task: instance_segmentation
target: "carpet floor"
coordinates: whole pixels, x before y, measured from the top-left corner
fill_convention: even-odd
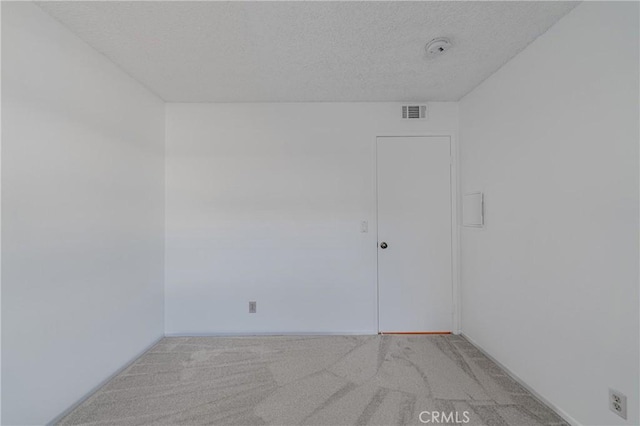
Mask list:
[[[191,337],[166,337],[60,421],[62,425],[88,424],[95,425],[380,425],[419,425],[428,420],[429,424],[506,425],[567,425],[564,421],[510,377],[463,337],[451,335],[413,336],[380,336]]]

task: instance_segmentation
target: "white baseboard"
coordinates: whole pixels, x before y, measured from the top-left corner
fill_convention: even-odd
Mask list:
[[[49,426],[55,425],[75,409],[89,398],[107,383],[134,363],[143,355],[164,338],[164,336],[161,336],[136,355],[128,362],[91,389],[86,394],[46,424]]]
[[[334,332],[330,331],[322,332],[222,332],[200,333],[166,333],[165,337],[239,337],[262,336],[318,336],[363,335],[369,336],[370,335],[377,335],[377,332],[367,331],[352,331],[348,332],[340,331]]]
[[[574,418],[544,397],[531,387],[512,371],[507,367],[491,355],[474,341],[472,338],[461,332],[460,335],[501,368],[513,379],[533,395],[547,406],[564,420],[573,426],[583,426]]]

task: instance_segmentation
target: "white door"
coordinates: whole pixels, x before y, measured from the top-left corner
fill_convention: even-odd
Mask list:
[[[378,249],[379,332],[447,332],[452,330],[452,303],[451,222],[450,137],[377,137]]]

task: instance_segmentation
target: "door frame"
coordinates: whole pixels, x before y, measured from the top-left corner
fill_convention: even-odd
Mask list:
[[[379,240],[378,229],[378,153],[377,142],[378,138],[393,137],[448,137],[450,142],[450,153],[451,229],[451,257],[452,301],[452,334],[461,334],[461,327],[460,270],[460,251],[459,208],[460,204],[459,195],[459,147],[456,135],[448,132],[422,132],[420,133],[407,133],[403,134],[393,133],[376,135],[373,140],[374,148],[374,166],[375,215],[376,265],[376,329],[380,334],[379,309],[380,304],[379,295],[378,256],[378,244]]]

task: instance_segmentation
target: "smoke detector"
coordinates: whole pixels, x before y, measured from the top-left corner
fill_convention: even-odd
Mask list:
[[[452,45],[449,39],[445,38],[436,38],[427,43],[425,47],[428,56],[435,57],[441,55],[449,49]]]

